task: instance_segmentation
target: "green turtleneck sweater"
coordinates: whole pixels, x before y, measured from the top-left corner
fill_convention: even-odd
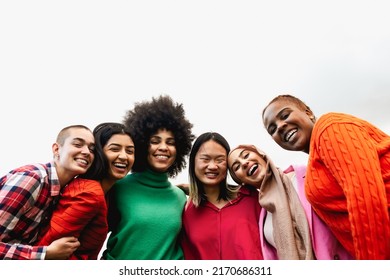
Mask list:
[[[167,173],[159,173],[148,170],[144,172],[129,174],[124,178],[116,182],[112,189],[114,197],[112,202],[118,210],[120,218],[117,228],[113,229],[107,242],[107,249],[104,253],[105,259],[130,260],[174,260],[183,259],[183,253],[181,248],[178,243],[178,238],[182,224],[182,214],[186,199],[186,197],[183,191],[169,182]]]

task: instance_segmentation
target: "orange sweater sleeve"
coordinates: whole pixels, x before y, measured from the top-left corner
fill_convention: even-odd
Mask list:
[[[319,158],[325,166],[330,175],[334,177],[345,196],[353,242],[353,244],[357,259],[384,259],[386,256],[386,245],[390,237],[389,234],[389,220],[388,205],[385,186],[382,176],[380,162],[375,143],[371,138],[370,133],[356,122],[345,121],[326,124],[319,132],[317,145]],[[337,217],[332,221],[337,223]]]

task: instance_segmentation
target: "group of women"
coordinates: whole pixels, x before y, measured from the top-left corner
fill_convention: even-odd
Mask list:
[[[192,125],[185,116],[183,105],[175,102],[167,95],[135,104],[134,108],[128,111],[122,124],[108,123],[96,127],[93,133],[95,141],[93,165],[70,182],[63,190],[50,221],[34,245],[47,246],[63,237],[76,237],[79,243],[67,258],[82,259],[95,259],[109,231],[107,246],[103,250],[102,259],[179,260],[183,259],[214,260],[251,260],[377,259],[390,259],[390,222],[389,218],[390,200],[390,136],[368,122],[346,114],[334,113],[325,114],[317,120],[310,108],[301,100],[291,95],[279,95],[263,109],[262,120],[265,128],[276,143],[284,149],[309,153],[308,166],[292,165],[284,171],[280,170],[265,153],[254,145],[240,145],[231,149],[227,140],[217,132],[206,132],[196,137],[192,133]],[[189,154],[188,195],[169,180],[184,169]],[[229,173],[235,184],[228,183]]]
[[[291,166],[284,171],[279,170],[264,152],[252,145],[241,145],[231,150],[222,136],[216,133],[206,133],[197,138],[191,152],[189,169],[190,185],[189,201],[183,216],[184,237],[182,241],[185,258],[192,259],[342,259],[374,260],[390,258],[390,222],[389,218],[390,200],[390,136],[368,122],[348,114],[328,113],[317,119],[309,107],[301,100],[291,95],[278,95],[262,111],[262,120],[265,128],[275,142],[284,149],[309,153],[308,166]],[[238,186],[232,187],[226,183],[227,169]]]

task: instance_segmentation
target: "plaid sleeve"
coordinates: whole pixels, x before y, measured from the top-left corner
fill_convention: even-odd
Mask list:
[[[12,244],[0,242],[0,259],[7,260],[7,259],[22,260],[42,260],[45,258],[46,252],[46,248],[48,247],[42,246],[34,246],[18,244]]]
[[[29,245],[18,244],[20,243],[31,244],[36,235],[37,222],[38,216],[41,212],[33,207],[38,196],[42,185],[41,177],[35,172],[25,170],[9,174],[2,178],[0,189],[0,259],[39,259],[44,258],[46,248],[42,247],[32,247]]]

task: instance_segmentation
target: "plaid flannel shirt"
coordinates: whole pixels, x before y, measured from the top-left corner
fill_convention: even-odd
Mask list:
[[[41,232],[49,222],[53,206],[60,193],[60,186],[56,170],[53,161],[45,164],[36,164],[28,165],[12,170],[0,179],[0,259],[44,259],[46,251],[46,246],[32,246],[37,242]]]

